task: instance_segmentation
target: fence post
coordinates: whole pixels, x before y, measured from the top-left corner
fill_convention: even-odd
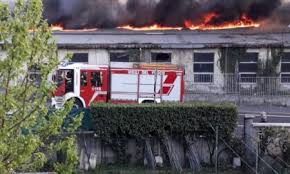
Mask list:
[[[253,141],[252,142],[252,137],[255,137],[255,130],[253,126],[253,124],[255,116],[250,114],[246,114],[244,118],[244,141],[246,145],[245,152],[245,158],[247,162],[250,166],[250,167],[255,168],[256,166],[256,156],[257,154],[255,153],[256,149],[256,147]],[[250,173],[251,173],[250,169],[249,172]]]
[[[215,173],[218,174],[218,146],[219,132],[218,126],[216,126],[215,129],[216,136],[215,149],[215,154],[216,152],[215,159]]]

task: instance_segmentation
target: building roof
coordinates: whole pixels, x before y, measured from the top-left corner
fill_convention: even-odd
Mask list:
[[[171,49],[178,48],[182,49],[203,48],[237,47],[259,48],[264,47],[279,47],[290,48],[290,28],[276,31],[264,31],[255,29],[251,29],[208,31],[150,31],[146,32],[142,31],[114,30],[100,30],[89,32],[73,31],[67,32],[54,32],[53,35],[56,42],[59,48],[76,49],[90,49],[94,48],[115,49],[137,48],[164,49]],[[0,45],[4,43],[1,41]]]
[[[289,29],[282,31],[270,31],[250,30],[235,30],[213,31],[163,31],[139,32],[133,31],[111,30],[99,30],[92,32],[55,32],[54,35],[56,42],[60,48],[81,48],[85,49],[92,48],[112,48],[116,49],[131,48],[162,48],[166,49],[177,48],[205,48],[228,47],[270,47],[290,47],[290,31]]]

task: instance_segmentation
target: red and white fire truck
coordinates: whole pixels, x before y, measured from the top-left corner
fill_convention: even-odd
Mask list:
[[[58,108],[62,107],[65,102],[72,99],[75,101],[75,106],[82,108],[83,107],[89,107],[92,103],[97,102],[124,103],[145,103],[176,102],[182,102],[184,95],[184,70],[172,65],[158,65],[145,64],[135,65],[129,68],[115,68],[107,66],[74,63],[70,64],[60,65],[52,77],[57,86],[52,99],[52,105]]]

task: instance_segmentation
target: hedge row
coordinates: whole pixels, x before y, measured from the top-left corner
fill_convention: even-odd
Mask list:
[[[129,137],[142,138],[153,136],[158,136],[165,132],[178,135],[183,136],[200,132],[212,132],[212,127],[219,126],[220,131],[224,137],[229,137],[232,133],[236,125],[237,119],[237,110],[235,105],[229,103],[217,104],[207,104],[203,103],[199,104],[192,104],[186,103],[184,104],[138,104],[123,105],[103,104],[95,105],[90,108],[93,124],[93,128],[98,135],[106,139],[116,135],[120,135]]]

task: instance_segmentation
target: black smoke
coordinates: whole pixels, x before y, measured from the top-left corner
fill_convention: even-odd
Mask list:
[[[114,28],[123,25],[130,25],[138,27],[150,25],[158,23],[163,26],[171,26],[169,27],[183,26],[185,20],[190,21],[195,24],[199,24],[205,21],[203,18],[206,14],[213,13],[218,14],[218,16],[211,19],[207,24],[218,25],[228,22],[238,20],[244,15],[255,21],[263,21],[274,17],[279,20],[282,24],[289,24],[290,5],[280,2],[283,0],[44,0],[44,16],[50,24],[61,24],[68,29],[95,28]]]

